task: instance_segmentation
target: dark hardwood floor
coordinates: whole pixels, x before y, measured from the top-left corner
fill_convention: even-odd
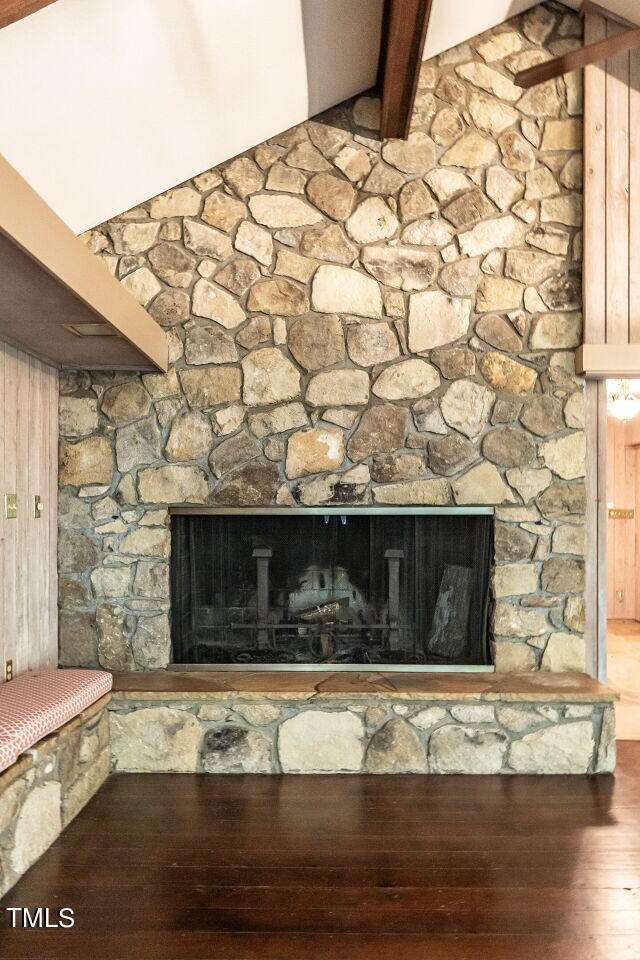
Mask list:
[[[297,776],[115,775],[46,854],[2,901],[2,907],[25,906],[72,907],[77,918],[74,930],[10,930],[8,912],[0,915],[0,957],[4,960],[282,960],[580,960],[638,960],[640,956],[640,743],[621,743],[619,769],[615,777]]]

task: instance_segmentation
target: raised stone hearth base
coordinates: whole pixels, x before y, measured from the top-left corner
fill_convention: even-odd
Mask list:
[[[4,895],[30,866],[39,858],[102,785],[109,772],[109,716],[107,712],[109,697],[105,696],[55,732],[36,744],[33,751],[24,755],[0,775],[0,896]]]
[[[218,684],[210,680],[223,674],[174,674],[174,683],[165,674],[158,690],[149,679],[117,686],[111,705],[112,764],[115,771],[140,772],[283,773],[363,773],[576,774],[611,772],[615,765],[614,693],[583,675],[557,675],[543,679],[510,677],[488,674],[467,682],[440,674],[437,680],[412,683],[406,678],[420,675],[310,674],[301,683],[299,674],[282,674],[278,684],[270,677],[274,692],[265,692],[266,676],[249,675],[249,683],[230,673]]]

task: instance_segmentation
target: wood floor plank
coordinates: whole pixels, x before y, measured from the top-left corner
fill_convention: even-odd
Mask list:
[[[78,920],[74,930],[11,930],[0,915],[0,957],[5,960],[329,960],[596,960],[638,960],[640,956],[640,743],[620,745],[621,762],[616,777],[228,777],[180,775],[113,775],[62,836],[2,901],[2,906],[72,906]]]

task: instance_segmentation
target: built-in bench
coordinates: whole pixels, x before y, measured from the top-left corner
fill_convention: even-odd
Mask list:
[[[110,708],[113,769],[136,772],[297,773],[502,773],[610,773],[615,767],[615,692],[583,673],[532,673],[520,674],[475,673],[271,672],[161,672],[116,674]]]
[[[100,787],[108,775],[110,764],[108,708],[112,678],[109,673],[85,670],[45,670],[28,673],[0,686],[0,771],[0,823],[0,896],[4,894],[53,841]]]

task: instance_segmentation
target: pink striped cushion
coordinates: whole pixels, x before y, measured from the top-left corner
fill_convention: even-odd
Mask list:
[[[18,752],[14,743],[9,738],[0,737],[0,772],[6,769],[16,761],[18,757]]]
[[[99,671],[75,669],[67,670],[51,669],[26,673],[0,686],[0,741],[9,741],[19,755],[47,735],[60,727],[110,691],[112,684],[112,674]],[[0,758],[0,769],[5,769]]]

